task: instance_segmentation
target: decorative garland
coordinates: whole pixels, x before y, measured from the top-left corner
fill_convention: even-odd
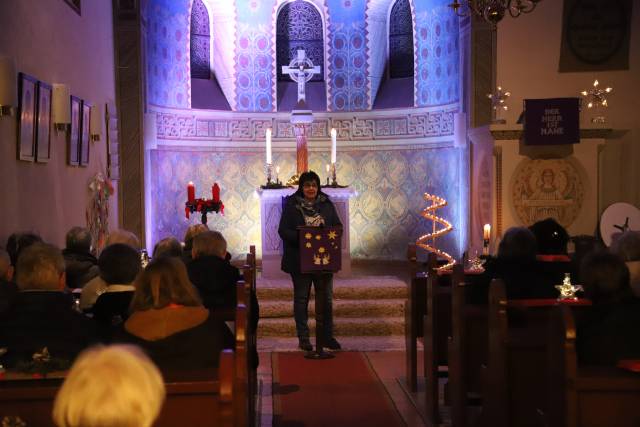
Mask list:
[[[86,219],[87,227],[91,233],[94,250],[97,252],[101,251],[105,244],[109,228],[109,197],[114,193],[114,189],[110,180],[104,176],[101,172],[97,172],[89,182],[88,188],[91,195],[89,205],[86,211]]]
[[[447,269],[453,266],[456,262],[452,256],[446,252],[436,248],[436,238],[440,237],[450,232],[453,228],[450,222],[434,214],[435,211],[442,208],[447,205],[447,201],[443,198],[428,193],[424,193],[424,200],[432,204],[421,211],[421,216],[428,220],[432,221],[433,225],[433,231],[419,237],[416,242],[416,245],[447,260],[446,264],[436,269],[441,270]],[[439,230],[436,229],[436,223],[443,227]]]

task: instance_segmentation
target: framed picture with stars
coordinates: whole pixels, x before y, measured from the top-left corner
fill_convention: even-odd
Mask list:
[[[302,273],[324,272],[336,272],[341,270],[341,239],[343,230],[342,226],[320,227],[302,226],[298,227],[300,247],[300,268]]]

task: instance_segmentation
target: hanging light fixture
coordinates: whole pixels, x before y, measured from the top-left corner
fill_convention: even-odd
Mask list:
[[[458,16],[465,17],[469,16],[473,13],[481,17],[490,24],[495,27],[500,20],[504,17],[507,12],[515,18],[524,13],[529,13],[533,11],[541,0],[455,0],[449,5]]]

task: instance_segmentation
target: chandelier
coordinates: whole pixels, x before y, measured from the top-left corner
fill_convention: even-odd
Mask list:
[[[504,17],[507,11],[514,18],[519,16],[524,13],[529,13],[533,11],[541,0],[463,0],[461,1],[455,0],[449,5],[458,16],[465,17],[469,16],[473,13],[481,17],[487,22],[495,27],[500,20]]]

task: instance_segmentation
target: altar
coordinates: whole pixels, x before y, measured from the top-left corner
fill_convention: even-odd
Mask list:
[[[261,230],[262,242],[262,277],[267,279],[288,278],[289,275],[280,270],[283,247],[282,241],[278,233],[278,228],[282,212],[283,198],[295,192],[295,188],[286,188],[282,189],[258,189],[260,200]],[[342,270],[338,273],[338,277],[346,277],[351,275],[349,219],[349,200],[356,192],[350,188],[335,188],[325,187],[320,189],[329,196],[335,207],[339,217],[344,227],[342,238]]]

